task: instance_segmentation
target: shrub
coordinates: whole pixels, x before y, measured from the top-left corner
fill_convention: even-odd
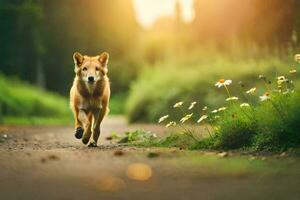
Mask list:
[[[21,120],[16,118],[30,119],[29,118],[35,119],[38,118],[52,118],[52,123],[54,118],[59,123],[60,119],[63,123],[70,122],[71,117],[71,113],[69,107],[67,99],[64,98],[56,94],[50,93],[39,89],[26,83],[19,81],[20,80],[9,78],[11,79],[6,78],[2,75],[0,75],[0,115],[1,123],[9,122],[14,124],[14,118],[16,123],[20,122],[25,123],[26,120]],[[40,120],[31,120],[34,121],[42,121]],[[44,122],[46,120],[41,120]]]
[[[276,71],[282,73],[287,62],[286,59],[275,54],[258,57],[241,57],[240,59],[216,52],[206,52],[192,52],[188,55],[180,56],[176,58],[169,58],[165,61],[160,62],[150,67],[146,67],[136,81],[132,85],[126,107],[127,112],[130,122],[144,121],[151,122],[155,122],[160,115],[164,113],[175,114],[169,106],[179,100],[186,102],[190,102],[197,99],[198,103],[197,105],[198,109],[206,105],[210,107],[217,107],[223,104],[225,93],[221,94],[216,88],[212,89],[208,89],[215,81],[219,77],[230,77],[238,82],[242,80],[245,87],[252,87],[254,82],[259,74],[274,75]],[[238,84],[235,84],[232,89],[236,93],[242,91]]]

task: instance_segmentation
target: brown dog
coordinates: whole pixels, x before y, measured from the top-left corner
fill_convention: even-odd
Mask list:
[[[91,147],[96,147],[97,143],[100,133],[100,125],[105,115],[109,110],[108,108],[110,95],[110,86],[109,79],[107,75],[108,70],[107,67],[109,56],[109,54],[105,52],[98,56],[92,57],[82,55],[76,51],[73,55],[75,66],[75,73],[76,75],[72,87],[70,91],[70,102],[71,108],[74,114],[75,120],[75,136],[78,140],[82,138],[82,142],[86,145],[89,141],[92,134],[92,139],[88,146]]]

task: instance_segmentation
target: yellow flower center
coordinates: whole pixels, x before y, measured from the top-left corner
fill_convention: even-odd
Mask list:
[[[271,95],[267,92],[263,95],[267,96]]]
[[[225,82],[225,79],[221,79],[220,78],[219,83],[223,83],[222,84]]]

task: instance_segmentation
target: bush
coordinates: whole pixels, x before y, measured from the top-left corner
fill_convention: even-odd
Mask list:
[[[299,134],[300,126],[300,119],[299,115],[300,109],[300,93],[297,92],[292,94],[287,94],[283,96],[279,95],[274,97],[274,100],[271,102],[266,102],[266,104],[261,106],[257,109],[258,123],[259,128],[257,134],[255,138],[254,143],[255,148],[260,149],[286,149],[292,147],[296,147],[300,145],[300,132]]]
[[[257,123],[253,120],[244,119],[240,119],[240,117],[237,117],[238,119],[229,120],[225,119],[225,120],[218,124],[221,128],[215,133],[214,140],[215,140],[213,148],[233,149],[240,148],[251,145],[253,137],[255,136],[256,124]]]
[[[35,119],[34,121],[42,121],[35,118],[51,118],[52,122],[56,121],[57,122],[62,121],[63,123],[70,122],[71,114],[67,99],[55,94],[44,91],[37,88],[28,84],[12,78],[9,79],[4,77],[3,75],[0,75],[0,115],[2,120],[0,123],[4,123],[8,122],[13,125],[14,121],[14,118],[16,123],[20,122],[25,124],[27,120],[23,120],[17,119],[19,118],[28,119],[30,122],[29,118]],[[46,121],[42,120],[44,122]]]
[[[286,68],[283,66],[288,66],[286,59],[275,54],[271,55],[251,56],[247,57],[239,56],[239,58],[215,52],[208,52],[208,53],[196,51],[187,55],[169,58],[165,61],[158,63],[152,67],[148,67],[144,70],[136,81],[132,85],[126,107],[128,116],[130,122],[144,121],[151,122],[155,122],[160,115],[166,113],[171,114],[175,112],[169,106],[179,100],[186,102],[198,101],[197,107],[200,108],[205,105],[212,107],[222,106],[225,94],[221,95],[216,88],[212,89],[207,89],[216,82],[214,81],[222,77],[230,77],[238,82],[241,80],[246,87],[253,87],[252,83],[256,80],[259,74],[272,75],[276,73],[280,73]],[[238,92],[242,90],[236,83],[232,91]]]

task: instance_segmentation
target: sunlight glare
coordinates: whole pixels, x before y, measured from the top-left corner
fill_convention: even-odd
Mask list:
[[[158,0],[134,0],[134,6],[136,14],[137,20],[141,25],[147,28],[151,27],[156,20],[161,17],[166,16],[174,16],[175,14],[175,8],[176,2],[177,0],[162,0],[164,1]],[[188,22],[192,21],[194,17],[194,11],[193,7],[194,3],[194,0],[178,0],[179,2],[182,7],[182,15],[183,21]]]

